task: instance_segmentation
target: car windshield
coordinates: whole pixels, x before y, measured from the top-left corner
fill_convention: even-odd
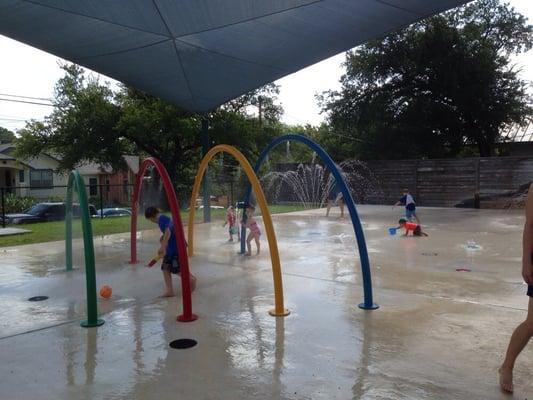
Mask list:
[[[48,206],[44,204],[36,204],[25,211],[26,214],[30,214],[31,215],[36,216],[43,212],[43,211],[47,209]]]

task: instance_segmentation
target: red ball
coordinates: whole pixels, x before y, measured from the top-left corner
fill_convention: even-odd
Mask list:
[[[100,289],[100,296],[104,298],[109,298],[112,294],[112,287],[108,285],[103,285]]]

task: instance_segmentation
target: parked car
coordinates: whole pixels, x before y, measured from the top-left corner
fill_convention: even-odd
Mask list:
[[[116,207],[118,208],[105,208],[98,210],[96,214],[93,216],[98,217],[99,217],[103,216],[104,218],[111,217],[127,216],[131,216],[131,210],[126,208],[120,208]]]
[[[55,221],[65,220],[65,202],[57,202],[49,203],[37,203],[21,213],[14,213],[6,214],[6,224],[16,224]],[[73,215],[75,217],[80,217],[80,204],[74,203],[72,207]],[[91,215],[95,215],[97,212],[94,205],[89,205],[89,211]],[[0,223],[2,223],[2,217],[0,214]]]

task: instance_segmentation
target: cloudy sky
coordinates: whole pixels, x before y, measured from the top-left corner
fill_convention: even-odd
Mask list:
[[[0,35],[0,52],[2,59],[0,66],[0,98],[8,98],[8,95],[26,96],[32,99],[25,99],[20,97],[15,99],[29,102],[46,103],[45,99],[52,97],[55,82],[63,75],[58,66],[58,58]],[[339,88],[339,79],[343,72],[341,65],[344,59],[344,54],[340,54],[277,81],[281,86],[280,99],[285,111],[283,118],[285,122],[292,124],[319,124],[323,119],[315,100],[315,94],[326,90]],[[43,105],[0,101],[0,126],[13,130],[23,127],[27,119],[41,119],[51,111],[51,107]],[[518,57],[515,61],[522,69],[522,77],[533,82],[533,50]],[[511,5],[520,12],[529,18],[531,24],[533,20],[533,0],[510,0]]]

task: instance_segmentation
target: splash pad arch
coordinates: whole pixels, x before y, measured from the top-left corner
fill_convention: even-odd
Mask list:
[[[132,210],[130,234],[130,246],[131,264],[137,263],[137,218],[139,205],[139,201],[142,179],[147,168],[151,165],[155,167],[161,177],[169,206],[170,206],[176,241],[179,255],[180,273],[182,292],[182,300],[183,314],[177,316],[177,320],[181,322],[188,322],[196,320],[198,316],[192,313],[192,305],[190,285],[190,274],[185,240],[178,201],[167,170],[157,158],[151,157],[147,157],[141,164],[135,179],[134,189],[132,201]]]
[[[95,264],[94,247],[91,222],[85,185],[84,181],[79,172],[75,170],[69,174],[67,186],[67,191],[65,217],[65,233],[66,239],[65,243],[66,263],[66,271],[72,271],[72,209],[73,189],[76,189],[79,198],[83,237],[85,265],[87,308],[87,319],[81,323],[81,327],[96,327],[104,324],[104,320],[98,318],[96,291],[96,283]]]
[[[193,256],[194,252],[194,231],[195,201],[198,195],[202,179],[209,162],[215,155],[221,152],[225,152],[230,154],[237,160],[247,176],[251,184],[250,191],[253,189],[256,195],[257,201],[261,211],[267,237],[272,264],[275,300],[275,308],[268,313],[273,316],[286,316],[291,312],[284,308],[283,289],[279,253],[271,216],[270,216],[267,203],[259,181],[250,164],[241,152],[232,146],[226,145],[217,145],[209,150],[200,162],[193,186],[190,203],[190,207],[188,227],[188,245],[189,256]]]
[[[373,302],[371,275],[367,249],[363,231],[353,198],[343,177],[338,168],[327,152],[315,142],[305,136],[298,134],[286,134],[275,139],[265,148],[259,156],[254,167],[255,176],[256,175],[267,155],[275,148],[282,143],[290,141],[296,141],[305,144],[319,156],[333,175],[342,193],[344,202],[349,210],[352,224],[358,245],[363,280],[364,302],[359,304],[358,307],[364,309],[373,310],[380,307]],[[251,187],[249,186],[245,195],[245,203],[249,203],[251,195]],[[245,244],[244,240],[244,235],[241,234],[241,253],[243,253]]]

